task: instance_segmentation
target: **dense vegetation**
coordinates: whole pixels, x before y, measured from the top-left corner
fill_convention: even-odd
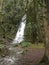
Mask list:
[[[44,42],[44,34],[43,29],[44,31],[43,27],[43,23],[42,14],[42,10],[41,12],[42,7],[40,3],[42,3],[42,1],[37,1],[39,0],[35,1],[31,1],[33,0],[29,1],[30,0],[27,1],[25,1],[21,0],[23,1],[18,0],[20,1],[13,0],[9,1],[5,0],[0,2],[2,3],[1,4],[0,9],[1,7],[0,12],[0,19],[1,17],[0,22],[0,35],[2,40],[6,40],[6,42],[5,43],[10,41],[14,38],[15,34],[17,31],[19,25],[21,21],[21,19],[25,12],[27,15],[27,22],[25,32],[25,37],[26,41],[31,41],[32,43],[37,42]],[[4,44],[4,41],[0,42],[2,43],[3,42]],[[26,11],[27,9],[27,13]],[[32,10],[32,14],[31,12]],[[29,40],[28,38],[29,36]],[[0,41],[1,41],[1,40],[0,39]]]
[[[19,25],[21,21],[22,16],[24,15],[25,9],[25,3],[24,5],[25,2],[18,0],[20,1],[13,0],[9,1],[7,0],[3,0],[3,3],[2,0],[1,1],[1,2],[0,6],[1,4],[0,9],[1,7],[0,12],[0,39],[1,37],[0,42],[3,43],[5,42],[6,43],[13,39],[15,35]],[[23,3],[23,4],[22,5],[22,3]]]

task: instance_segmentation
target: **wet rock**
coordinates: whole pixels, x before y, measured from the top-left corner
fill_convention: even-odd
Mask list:
[[[21,47],[15,47],[9,46],[7,51],[6,52],[5,56],[3,57],[2,55],[0,58],[0,65],[36,65],[42,58],[44,54],[44,48],[27,48],[25,49],[20,46]],[[4,51],[2,52],[4,55]],[[7,49],[3,49],[5,50]],[[26,52],[26,50],[27,50],[27,51]]]
[[[9,54],[9,52],[7,48],[5,47],[3,48],[1,48],[0,51],[0,56],[4,57]]]

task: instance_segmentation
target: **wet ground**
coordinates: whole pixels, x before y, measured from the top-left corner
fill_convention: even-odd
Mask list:
[[[38,63],[42,58],[44,54],[45,49],[43,48],[33,48],[27,47],[29,48],[23,48],[20,46],[14,47],[10,46],[6,46],[8,47],[5,47],[5,49],[0,50],[2,53],[1,55],[0,53],[0,65],[37,65]],[[2,50],[3,50],[3,51],[2,52]],[[6,51],[5,52],[5,50],[6,50]]]

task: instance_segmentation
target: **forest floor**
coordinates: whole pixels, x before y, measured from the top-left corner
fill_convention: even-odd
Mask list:
[[[1,50],[0,51],[3,53],[1,54],[0,55],[0,65],[37,65],[39,63],[37,62],[41,62],[40,61],[44,55],[45,49],[45,47],[44,46],[39,44],[38,45],[34,44],[36,45],[33,44],[28,47],[23,48],[21,45],[13,47],[11,46],[6,46],[4,50],[4,48]],[[5,52],[5,50],[6,50],[6,51]]]

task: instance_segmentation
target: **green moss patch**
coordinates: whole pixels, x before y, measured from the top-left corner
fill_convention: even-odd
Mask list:
[[[36,48],[45,48],[44,43],[33,44],[29,42],[24,42],[20,44],[23,46],[21,47],[25,47]]]

